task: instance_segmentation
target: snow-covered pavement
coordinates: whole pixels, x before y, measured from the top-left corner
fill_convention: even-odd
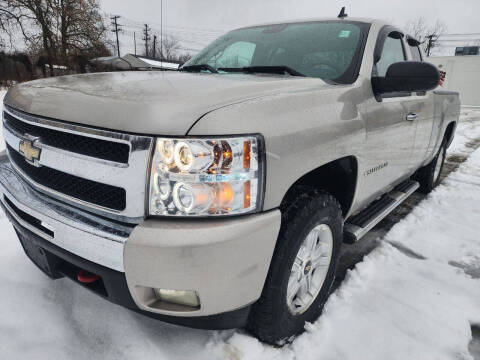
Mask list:
[[[0,212],[0,237],[2,244],[0,254],[0,359],[7,359],[210,359],[274,359],[278,360],[297,359],[420,359],[472,359],[468,352],[468,345],[471,339],[471,325],[480,324],[480,152],[478,149],[430,195],[389,231],[379,246],[352,270],[328,302],[324,314],[291,344],[281,348],[266,346],[239,330],[216,332],[189,329],[166,324],[142,316],[109,303],[65,279],[53,282],[40,273],[24,254],[12,228]],[[480,113],[468,112],[459,125],[456,139],[449,152],[457,156],[467,156],[480,135]]]

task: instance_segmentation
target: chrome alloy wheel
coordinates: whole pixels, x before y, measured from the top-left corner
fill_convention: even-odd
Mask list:
[[[297,254],[292,267],[288,283],[286,300],[289,310],[292,315],[298,315],[304,313],[311,305],[317,297],[323,285],[329,269],[332,258],[333,246],[333,234],[331,228],[325,224],[320,224],[311,230],[302,243]]]
[[[444,152],[442,148],[437,158],[436,165],[435,163],[434,178],[434,182],[435,184],[438,180],[444,159]]]

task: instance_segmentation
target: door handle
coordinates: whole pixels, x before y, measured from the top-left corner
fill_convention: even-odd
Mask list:
[[[418,119],[418,114],[416,113],[409,113],[408,115],[407,113],[406,120],[409,121],[413,121]]]

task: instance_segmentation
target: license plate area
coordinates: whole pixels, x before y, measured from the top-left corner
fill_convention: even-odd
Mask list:
[[[43,272],[48,276],[53,279],[58,279],[64,277],[57,270],[59,263],[58,258],[49,253],[22,234],[17,231],[18,236],[21,244],[26,254],[33,263]]]
[[[40,270],[52,279],[59,279],[65,277],[69,278],[84,287],[106,298],[110,297],[104,282],[103,277],[104,273],[101,266],[83,259],[58,247],[47,239],[55,237],[54,229],[48,225],[21,210],[11,201],[5,196],[0,201],[0,209],[3,209],[5,214],[12,224],[15,230],[26,255]],[[87,271],[93,274],[103,275],[92,282],[83,282],[79,280],[78,275],[82,270]]]

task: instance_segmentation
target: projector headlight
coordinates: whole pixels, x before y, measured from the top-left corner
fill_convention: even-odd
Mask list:
[[[263,167],[263,142],[261,136],[247,136],[243,137],[230,137],[210,139],[190,138],[179,139],[157,138],[151,169],[149,209],[150,215],[169,216],[210,216],[233,215],[255,212],[261,210],[263,183],[264,178]]]

